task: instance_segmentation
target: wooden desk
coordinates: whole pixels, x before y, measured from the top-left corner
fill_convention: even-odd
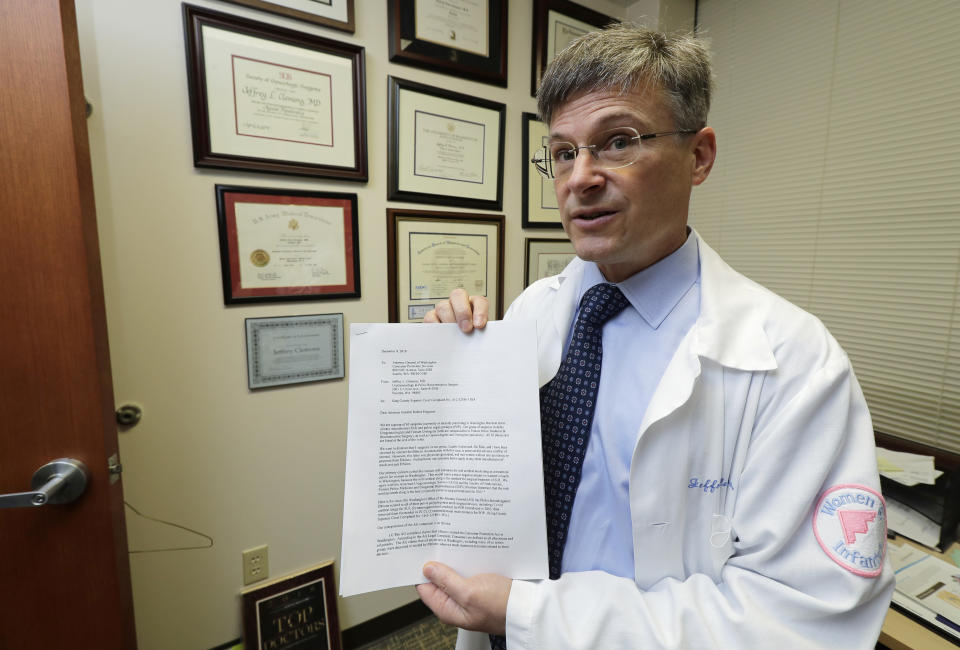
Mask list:
[[[885,619],[878,642],[892,650],[956,650],[960,645],[960,640],[954,643],[946,639],[913,619],[891,607]],[[895,540],[888,542],[899,546],[904,543],[908,544],[951,562],[951,558],[898,536]],[[959,547],[955,543],[949,550]]]

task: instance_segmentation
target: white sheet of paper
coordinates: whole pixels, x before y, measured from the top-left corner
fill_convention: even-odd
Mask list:
[[[348,423],[340,592],[342,596],[425,582],[421,568],[429,559],[446,563],[465,576],[490,572],[521,579],[546,578],[548,574],[542,470],[535,327],[531,321],[497,321],[466,336],[453,324],[351,324]]]
[[[940,538],[940,529],[938,525],[920,513],[888,497],[885,502],[887,507],[887,528],[930,548],[937,549]]]
[[[912,486],[920,483],[934,485],[937,478],[944,473],[934,468],[934,457],[890,450],[880,447],[876,449],[879,473],[883,476],[908,486]]]

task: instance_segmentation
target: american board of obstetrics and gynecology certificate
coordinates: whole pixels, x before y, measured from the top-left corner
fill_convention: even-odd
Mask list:
[[[454,324],[351,324],[348,423],[340,591],[342,596],[425,582],[421,568],[429,560],[445,562],[463,575],[491,572],[521,579],[545,578],[548,574],[541,452],[535,324],[525,321],[494,322],[466,336]]]

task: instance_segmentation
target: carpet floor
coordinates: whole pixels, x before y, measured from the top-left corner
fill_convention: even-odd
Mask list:
[[[359,647],[357,650],[451,650],[455,647],[457,632],[456,628],[444,625],[431,615],[390,635]]]

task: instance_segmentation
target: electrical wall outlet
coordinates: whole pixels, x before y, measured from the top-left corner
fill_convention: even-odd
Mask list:
[[[242,551],[243,563],[243,584],[246,585],[268,578],[269,574],[268,553],[268,545],[262,545],[257,547]]]

